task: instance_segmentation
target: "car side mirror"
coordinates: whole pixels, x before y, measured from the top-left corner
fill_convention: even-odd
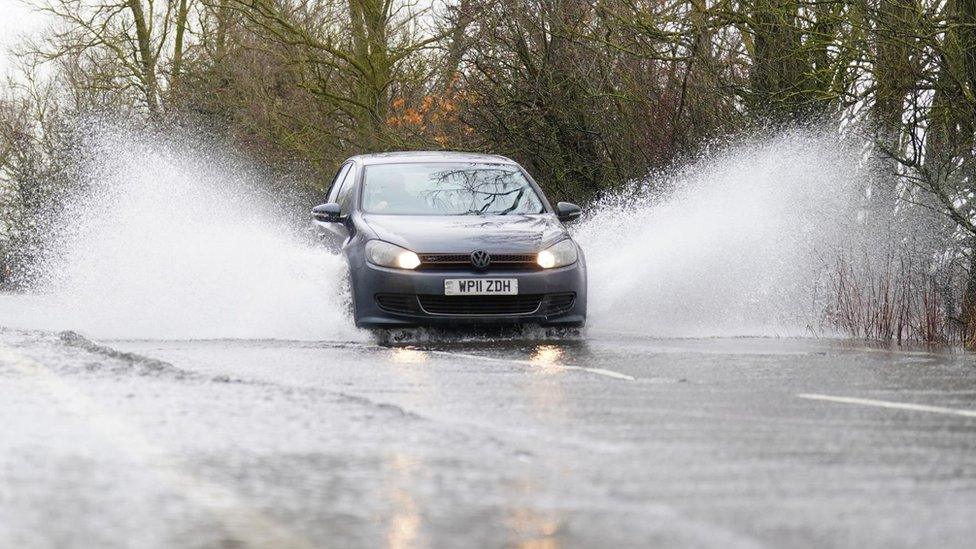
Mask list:
[[[325,203],[314,207],[311,211],[313,219],[322,222],[341,222],[341,209],[338,203]]]
[[[567,202],[558,202],[555,209],[558,220],[565,222],[577,220],[581,216],[582,212],[581,208],[574,204]]]

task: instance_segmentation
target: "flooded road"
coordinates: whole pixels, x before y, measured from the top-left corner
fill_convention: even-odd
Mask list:
[[[794,546],[971,546],[976,529],[976,367],[971,355],[893,352],[828,341],[780,339],[651,339],[592,334],[584,340],[425,343],[397,347],[369,342],[209,341],[92,341],[70,333],[0,330],[0,397],[5,422],[0,438],[0,547],[405,547],[508,546],[549,548],[591,546],[773,547]]]

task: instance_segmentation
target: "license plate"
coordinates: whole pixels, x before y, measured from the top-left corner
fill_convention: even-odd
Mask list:
[[[444,284],[445,294],[454,296],[461,295],[518,295],[518,279],[499,279],[477,278],[475,279],[446,279]]]

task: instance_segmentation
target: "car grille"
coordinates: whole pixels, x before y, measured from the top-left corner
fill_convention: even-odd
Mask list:
[[[426,270],[444,270],[473,269],[469,254],[450,253],[450,254],[439,253],[418,254],[421,261],[419,269]],[[541,270],[536,261],[536,254],[515,254],[493,253],[489,255],[491,260],[487,271],[496,270]]]
[[[376,294],[375,299],[380,308],[387,312],[403,314],[419,314],[423,312],[438,315],[473,316],[512,315],[524,315],[538,313],[548,315],[561,314],[570,310],[575,303],[576,293],[569,292],[543,295],[489,296],[455,296],[396,294]]]
[[[406,314],[415,314],[419,312],[416,296],[411,294],[377,294],[375,297],[380,308],[387,312]]]
[[[422,309],[431,314],[468,316],[491,315],[517,315],[530,314],[538,310],[543,299],[542,295],[486,296],[455,296],[422,295],[418,296]]]
[[[575,303],[576,294],[571,292],[567,293],[548,294],[545,299],[543,306],[544,313],[548,315],[559,314],[569,311]]]

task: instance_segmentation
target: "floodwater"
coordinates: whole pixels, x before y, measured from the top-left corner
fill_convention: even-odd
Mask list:
[[[592,334],[585,339],[380,345],[375,343],[260,340],[137,340],[94,342],[73,333],[2,330],[0,334],[0,401],[6,421],[0,440],[0,547],[379,547],[554,547],[605,546],[758,547],[762,546],[969,547],[976,534],[976,373],[970,355],[878,350],[829,340],[779,339],[651,339]]]

